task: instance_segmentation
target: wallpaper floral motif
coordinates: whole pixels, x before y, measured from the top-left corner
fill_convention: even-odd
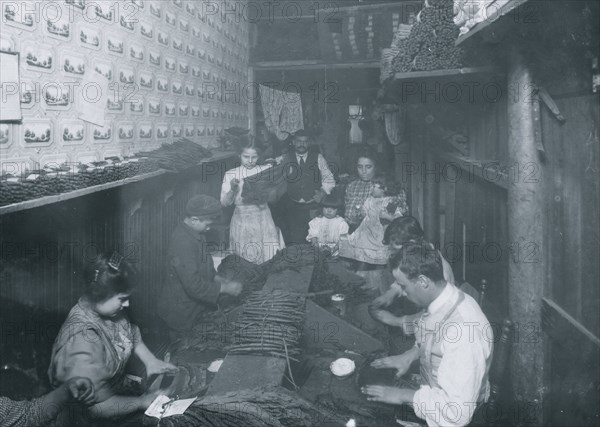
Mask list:
[[[175,0],[141,1],[46,0],[42,1],[0,1],[1,11],[0,50],[18,52],[20,56],[20,83],[22,124],[0,124],[0,164],[10,163],[38,167],[50,161],[86,162],[148,150],[184,137],[208,147],[212,146],[225,128],[233,126],[247,127],[248,102],[243,90],[248,89],[248,26],[244,19],[236,19],[235,13],[222,14],[214,9],[234,10],[237,0],[212,2]],[[96,102],[99,97],[89,86],[100,87],[101,78],[109,81],[103,127],[79,119],[84,102]]]

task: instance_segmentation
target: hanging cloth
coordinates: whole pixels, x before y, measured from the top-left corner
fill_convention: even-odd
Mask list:
[[[350,143],[355,144],[361,144],[363,141],[363,135],[362,131],[359,127],[359,121],[362,119],[358,118],[351,118],[349,119],[350,125]]]
[[[265,119],[265,123],[269,131],[276,135],[277,138],[282,141],[286,139],[288,135],[304,128],[301,98],[301,94],[281,91],[260,84],[261,103]]]
[[[392,145],[399,145],[401,142],[402,130],[401,126],[402,116],[400,108],[397,109],[397,110],[389,112],[387,110],[384,114],[386,133],[389,140]]]

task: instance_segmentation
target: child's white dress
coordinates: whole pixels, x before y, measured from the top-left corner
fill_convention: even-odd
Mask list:
[[[311,239],[317,237],[320,247],[326,247],[332,250],[339,242],[341,236],[347,234],[349,230],[349,227],[346,221],[342,217],[338,216],[330,219],[323,216],[312,219],[309,223],[309,230],[307,238],[307,241],[311,241]],[[334,251],[331,255],[336,256],[338,251]]]

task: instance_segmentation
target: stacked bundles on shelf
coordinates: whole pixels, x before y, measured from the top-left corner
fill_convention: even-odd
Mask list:
[[[119,180],[145,173],[155,172],[159,168],[155,161],[147,159],[134,159],[136,160],[94,162],[89,164],[66,165],[56,168],[28,171],[18,176],[6,175],[0,181],[0,206],[11,204],[72,191]]]
[[[78,165],[66,164],[56,168],[47,168],[39,170],[28,171],[19,176],[5,175],[0,181],[0,206],[58,194],[107,183],[162,169],[178,171],[197,165],[203,160],[212,156],[211,151],[187,139],[180,139],[172,144],[163,146],[150,152],[143,152],[137,153],[135,158],[123,160],[116,158],[111,158],[101,161]]]
[[[431,70],[459,68],[462,64],[463,50],[454,45],[459,33],[459,29],[454,22],[453,0],[425,0],[424,7],[419,13],[408,37],[400,41],[397,46],[398,53],[392,61],[393,72],[427,71]]]
[[[156,161],[160,168],[168,170],[180,171],[198,164],[203,160],[212,156],[211,151],[187,139],[183,138],[176,141],[172,144],[164,144],[159,148],[150,152],[140,152],[139,155]]]

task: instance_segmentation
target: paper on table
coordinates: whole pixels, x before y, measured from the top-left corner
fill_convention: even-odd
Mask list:
[[[183,414],[187,409],[196,399],[196,397],[192,398],[172,401],[168,396],[163,395],[159,395],[145,411],[145,415],[160,418]]]

